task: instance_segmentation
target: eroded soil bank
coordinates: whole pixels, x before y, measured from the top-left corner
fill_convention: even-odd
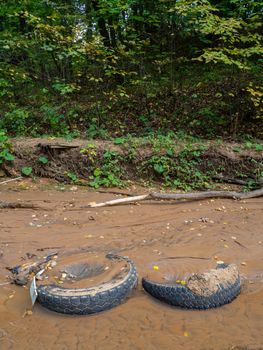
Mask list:
[[[131,349],[148,350],[163,349],[169,350],[178,349],[216,350],[237,349],[263,349],[263,240],[262,236],[263,212],[263,198],[258,198],[245,201],[221,200],[210,200],[174,203],[169,202],[149,202],[139,205],[125,205],[116,207],[92,209],[80,208],[90,202],[98,202],[117,198],[112,194],[92,192],[80,187],[68,187],[63,191],[57,190],[42,180],[37,185],[30,182],[1,185],[1,200],[14,201],[22,201],[40,206],[40,210],[24,209],[0,209],[0,240],[1,244],[0,273],[0,349],[79,349]],[[232,303],[219,308],[206,311],[193,311],[174,308],[153,299],[143,291],[140,285],[130,298],[123,304],[109,311],[89,317],[64,316],[47,310],[36,303],[32,314],[25,315],[25,311],[31,307],[28,288],[7,284],[9,273],[5,267],[23,263],[22,256],[27,260],[27,253],[41,255],[56,251],[72,251],[81,248],[86,249],[87,261],[105,262],[104,254],[112,250],[131,257],[136,263],[140,277],[147,276],[153,279],[165,281],[175,275],[182,279],[192,272],[201,271],[215,266],[217,260],[237,264],[244,279],[242,294]],[[103,278],[109,276],[114,263],[110,262],[109,269],[103,273]]]
[[[196,189],[205,189],[211,186],[212,182],[232,182],[248,186],[252,188],[256,186],[258,182],[262,182],[263,160],[263,144],[224,142],[220,140],[213,141],[205,140],[187,139],[179,140],[175,138],[161,137],[157,138],[118,138],[114,141],[88,140],[77,139],[70,141],[60,138],[34,138],[12,139],[12,153],[15,161],[2,163],[3,174],[17,176],[21,174],[52,178],[63,182],[83,182],[94,188],[102,186],[109,187],[119,187],[133,181],[143,185],[158,184],[183,190]],[[26,173],[22,172],[24,167]]]

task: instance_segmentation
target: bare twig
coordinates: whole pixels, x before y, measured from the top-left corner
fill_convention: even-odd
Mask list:
[[[258,197],[263,196],[263,188],[256,190],[245,193],[232,191],[209,191],[205,192],[183,193],[170,194],[160,193],[155,193],[157,192],[126,198],[122,198],[104,202],[100,203],[95,203],[91,202],[88,206],[82,206],[83,209],[88,207],[95,208],[99,207],[110,206],[118,204],[124,204],[136,202],[146,200],[152,199],[167,200],[180,200],[184,199],[193,200],[197,200],[211,198],[222,198],[241,199],[245,199]]]
[[[15,181],[20,180],[24,177],[20,176],[15,178],[10,179],[0,182],[0,185],[11,182]]]
[[[0,201],[0,209],[6,209],[4,208],[13,209],[21,209],[19,208],[28,209],[39,209],[39,208],[31,204],[23,203],[12,202]]]
[[[236,240],[234,240],[235,243],[240,246],[246,249],[248,249],[248,248],[238,241]]]
[[[138,196],[138,194],[136,194],[132,193],[132,194],[119,191],[107,190],[97,190],[95,191],[99,193],[112,194],[126,196],[132,197],[133,196]]]
[[[186,256],[173,256],[169,257],[164,257],[159,260],[175,259],[194,259],[205,260],[209,260],[212,258],[210,257],[202,257]]]

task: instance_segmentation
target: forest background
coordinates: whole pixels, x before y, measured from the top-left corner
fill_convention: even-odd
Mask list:
[[[262,137],[263,130],[262,49],[262,19],[263,7],[261,1],[225,0],[217,1],[199,0],[195,1],[183,0],[172,1],[168,0],[38,0],[4,0],[0,9],[0,82],[1,110],[0,128],[12,136],[24,135],[39,136],[44,134],[77,136],[105,139],[129,134],[139,136],[151,133],[184,133],[206,138],[221,137]]]

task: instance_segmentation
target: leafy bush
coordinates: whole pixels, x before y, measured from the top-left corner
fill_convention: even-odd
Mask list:
[[[0,164],[2,164],[7,161],[9,162],[14,160],[14,157],[11,152],[12,150],[11,144],[9,141],[9,139],[5,132],[5,131],[0,129]]]

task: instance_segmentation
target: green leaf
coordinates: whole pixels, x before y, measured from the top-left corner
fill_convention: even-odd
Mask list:
[[[154,169],[157,173],[162,174],[165,170],[166,169],[162,166],[164,165],[158,164],[154,164]]]
[[[5,160],[8,161],[13,161],[14,160],[14,156],[8,152],[7,151],[4,157]]]
[[[262,151],[263,149],[263,145],[259,144],[255,144],[255,150],[258,151]]]
[[[114,144],[118,145],[119,144],[123,144],[125,142],[125,138],[117,138],[114,140]]]
[[[172,149],[168,149],[167,151],[167,155],[172,157],[174,153]]]
[[[75,173],[70,172],[66,174],[68,175],[67,176],[71,179],[71,181],[75,182],[78,181],[78,177],[77,176]]]
[[[96,168],[93,172],[94,176],[97,177],[101,175],[102,174],[102,170],[100,168]]]
[[[32,172],[32,167],[23,167],[21,170],[22,174],[26,176],[29,176]]]
[[[48,159],[44,156],[40,156],[38,159],[40,163],[45,164],[49,163],[48,162]]]

